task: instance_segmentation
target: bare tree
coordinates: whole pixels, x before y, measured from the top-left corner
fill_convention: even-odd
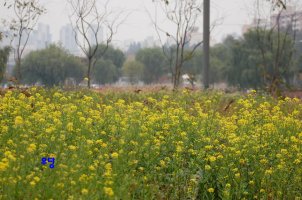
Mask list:
[[[96,54],[99,47],[100,41],[101,43],[99,36],[101,31],[104,31],[106,34],[104,41],[106,47],[98,56],[98,58],[104,55],[108,47],[112,40],[113,36],[117,31],[118,26],[123,22],[120,20],[121,12],[112,19],[109,18],[113,15],[113,11],[109,11],[108,6],[109,0],[102,6],[102,10],[98,8],[96,0],[68,0],[71,7],[72,13],[70,17],[71,21],[75,34],[75,39],[77,44],[85,55],[87,59],[88,63],[87,74],[88,81],[87,85],[89,89],[91,85],[91,72],[97,60]]]
[[[181,73],[184,62],[192,58],[192,56],[197,48],[203,43],[201,41],[189,48],[187,48],[190,44],[191,38],[192,40],[191,34],[196,30],[196,26],[197,20],[200,16],[202,12],[202,2],[198,0],[172,0],[174,1],[153,0],[156,4],[156,8],[155,19],[151,16],[152,15],[148,12],[158,36],[162,46],[163,52],[169,62],[170,68],[172,75],[172,80],[174,89],[178,88],[180,84]],[[157,10],[158,6],[164,14],[166,19],[172,24],[174,28],[174,32],[170,32],[161,27],[158,22],[156,17],[157,15]],[[164,37],[171,41],[171,39],[173,44],[164,43],[163,40]]]
[[[14,14],[13,19],[9,22],[5,22],[9,24],[9,28],[12,33],[12,43],[15,39],[15,44],[13,45],[15,64],[16,62],[16,77],[19,83],[22,77],[21,70],[21,62],[22,56],[26,47],[30,36],[34,28],[37,23],[39,18],[46,10],[40,5],[38,0],[17,0],[9,1],[11,0],[6,0],[4,4],[8,9],[12,9]]]
[[[286,0],[266,0],[272,3],[272,5],[280,8],[280,7],[284,9],[286,9]]]
[[[296,28],[296,12],[287,11],[285,2],[281,1],[273,1],[273,4],[268,5],[266,16],[263,10],[266,3],[259,0],[256,0],[256,5],[257,7],[256,12],[257,26],[256,24],[257,40],[258,47],[262,60],[262,64],[261,68],[264,81],[268,90],[272,95],[277,96],[281,95],[281,86],[289,86],[289,82],[290,81],[286,80],[290,71],[290,67],[293,61],[293,57],[295,48]],[[270,21],[264,20],[270,17]]]

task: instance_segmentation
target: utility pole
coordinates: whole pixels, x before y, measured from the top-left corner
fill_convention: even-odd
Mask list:
[[[210,57],[210,0],[204,0],[204,13],[203,32],[203,52],[204,56],[203,65],[204,63],[203,77],[204,89],[208,89],[209,87],[209,79]]]

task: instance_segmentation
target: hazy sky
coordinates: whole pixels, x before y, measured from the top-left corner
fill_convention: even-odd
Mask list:
[[[146,9],[150,11],[150,13],[154,13],[154,3],[150,0],[110,0],[111,8],[123,10],[130,14],[130,15],[122,26],[121,25],[118,32],[113,39],[116,41],[122,41],[130,39],[137,41],[141,41],[149,36],[154,36],[156,39],[156,32],[155,32],[149,17],[145,10]],[[236,33],[241,35],[242,25],[250,22],[253,18],[252,10],[255,0],[211,0],[211,7],[212,11],[211,16],[213,22],[218,20],[218,24],[213,31],[212,36],[216,41],[219,41],[228,34]],[[40,22],[49,24],[54,42],[59,40],[59,32],[61,27],[69,22],[68,14],[69,12],[67,0],[40,0],[47,10],[47,13],[40,18]],[[3,12],[3,7],[0,10],[0,17],[5,18],[8,12]],[[199,27],[202,27],[202,15],[199,22]]]

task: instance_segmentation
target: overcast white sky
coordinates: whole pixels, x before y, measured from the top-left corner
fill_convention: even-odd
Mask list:
[[[211,7],[212,11],[211,16],[212,21],[223,18],[213,31],[212,36],[216,41],[221,41],[226,35],[235,33],[241,35],[242,25],[249,23],[253,20],[253,7],[255,0],[211,0]],[[150,10],[151,13],[154,13],[154,3],[150,0],[110,0],[111,7],[116,9],[125,10],[131,13],[124,24],[120,27],[118,32],[113,39],[116,41],[122,41],[130,39],[137,41],[143,41],[146,37],[151,36],[157,37],[149,17],[145,10],[146,9]],[[40,0],[47,10],[47,13],[40,18],[40,22],[45,23],[50,25],[52,36],[54,41],[59,41],[59,32],[61,27],[69,22],[68,13],[69,13],[67,0]],[[6,18],[7,12],[3,11],[3,8],[0,8],[0,18]],[[202,15],[200,18],[199,27],[202,28]],[[101,2],[104,0],[98,0]]]
[[[153,15],[154,11],[154,3],[150,0],[111,0],[110,5],[117,9],[126,10],[131,13],[124,24],[120,27],[118,32],[114,39],[118,41],[124,41],[122,40],[132,39],[136,41],[140,41],[144,39],[148,36],[154,36],[156,39],[156,32],[155,32],[149,17],[145,10],[148,9]],[[241,33],[241,25],[249,22],[252,16],[248,16],[249,11],[249,7],[255,0],[211,0],[212,14],[212,20],[214,20],[223,17],[224,19],[221,24],[214,30],[213,35],[214,38],[219,41],[225,35],[231,33]],[[41,22],[49,24],[51,26],[51,30],[54,40],[58,40],[60,27],[69,22],[68,15],[68,7],[67,0],[42,0],[43,3],[47,9],[47,13],[41,18]],[[202,29],[202,16],[200,22],[200,26]]]

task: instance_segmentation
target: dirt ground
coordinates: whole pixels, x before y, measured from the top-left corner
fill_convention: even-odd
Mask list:
[[[169,92],[173,91],[173,87],[169,85],[152,85],[148,86],[128,86],[122,87],[108,86],[104,86],[100,88],[92,88],[93,91],[104,93],[111,92],[113,91],[118,93],[121,92],[131,92],[135,93],[154,92]],[[299,90],[283,91],[282,94],[283,97],[298,98],[302,100],[302,89]],[[0,96],[2,96],[9,90],[16,90],[17,88],[12,87],[14,88],[9,88],[3,89],[5,88],[0,88]],[[190,87],[184,87],[181,89],[187,89],[190,91],[200,91],[203,89],[196,87],[193,89]],[[25,95],[30,95],[27,91],[28,88],[20,88],[21,92],[27,94]],[[227,93],[235,93],[238,91],[234,90],[235,91],[221,90],[226,92]],[[71,89],[70,90],[75,90],[75,88]],[[65,88],[66,89],[68,90],[69,89]]]
[[[297,98],[302,99],[302,90],[296,90],[294,91],[287,91],[283,92],[283,95],[287,97],[293,98]]]

